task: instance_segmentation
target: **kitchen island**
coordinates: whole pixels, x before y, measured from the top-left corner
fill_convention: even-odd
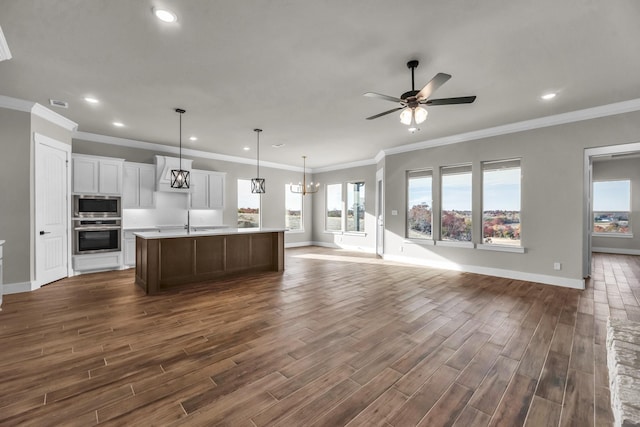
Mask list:
[[[213,280],[227,276],[264,271],[284,271],[284,229],[248,228],[226,228],[218,229],[193,231],[189,233],[185,230],[140,232],[134,233],[136,237],[136,283],[149,295],[180,285]]]

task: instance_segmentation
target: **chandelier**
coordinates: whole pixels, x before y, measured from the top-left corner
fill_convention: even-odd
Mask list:
[[[302,156],[303,160],[303,180],[296,185],[290,183],[290,191],[293,193],[305,195],[308,194],[312,194],[318,192],[320,185],[319,183],[315,183],[311,182],[307,184],[306,179],[306,156]]]

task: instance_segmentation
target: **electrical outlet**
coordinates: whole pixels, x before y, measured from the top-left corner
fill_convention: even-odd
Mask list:
[[[395,216],[398,215],[398,210],[392,210],[391,213],[391,215]]]
[[[562,266],[560,262],[554,262],[553,266],[554,270],[559,271],[560,271]]]

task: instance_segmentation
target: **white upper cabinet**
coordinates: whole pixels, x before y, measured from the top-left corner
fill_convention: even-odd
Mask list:
[[[199,170],[191,170],[191,209],[222,209],[224,206],[224,191],[225,173],[219,172]]]
[[[122,199],[123,208],[127,209],[132,208],[153,208],[155,205],[155,166],[151,164],[124,162],[124,173]]]
[[[209,173],[208,176],[209,180],[208,181],[209,186],[208,191],[209,200],[208,201],[210,209],[224,209],[224,197],[225,175],[224,173]]]
[[[122,195],[123,159],[118,159],[75,154],[72,156],[73,172],[73,193],[82,194]]]
[[[206,171],[202,171],[192,170],[191,175],[191,202],[190,209],[208,209],[208,175]]]
[[[73,193],[94,194],[98,193],[98,173],[99,165],[98,160],[93,158],[79,157],[74,155],[72,158],[73,168]]]

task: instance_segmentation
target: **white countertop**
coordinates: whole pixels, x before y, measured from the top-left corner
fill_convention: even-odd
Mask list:
[[[175,231],[184,229],[187,226],[183,225],[161,225],[153,226],[123,227],[123,231],[143,232],[146,231],[158,231],[162,232],[169,231]],[[233,228],[226,225],[192,225],[191,228],[193,230],[197,230],[226,228]]]
[[[251,234],[260,233],[283,232],[287,229],[283,228],[219,228],[217,229],[208,229],[192,231],[188,234],[186,230],[164,230],[140,232],[135,232],[134,235],[146,239],[155,239],[200,236],[230,235],[235,234]]]

